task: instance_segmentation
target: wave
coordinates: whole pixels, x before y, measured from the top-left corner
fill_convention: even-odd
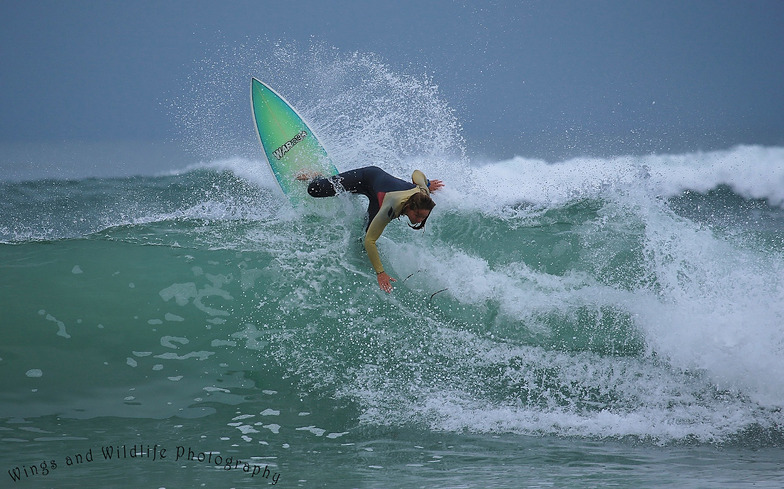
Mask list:
[[[13,304],[11,316],[19,325],[41,320],[69,336],[43,335],[29,363],[44,375],[82,364],[52,341],[94,342],[85,325],[100,324],[98,334],[123,338],[99,348],[72,349],[96,365],[122,365],[114,373],[94,377],[94,398],[114,398],[85,409],[85,401],[68,393],[84,375],[58,376],[69,414],[84,417],[146,412],[152,420],[177,415],[180,408],[200,414],[205,372],[214,390],[224,375],[250,396],[273,379],[296,386],[289,405],[300,403],[297,392],[322,398],[329,410],[348,407],[358,426],[419,426],[441,431],[626,438],[671,442],[784,444],[784,329],[784,148],[745,146],[704,153],[572,159],[553,163],[520,157],[502,161],[470,162],[453,115],[427,77],[399,76],[371,56],[332,56],[280,47],[269,59],[248,65],[256,74],[277,73],[277,85],[295,87],[286,97],[301,108],[342,170],[374,163],[403,178],[416,167],[447,184],[423,234],[392,222],[378,243],[386,265],[398,281],[392,296],[379,293],[360,242],[365,202],[349,195],[311,201],[303,209],[291,209],[261,160],[253,137],[234,147],[230,103],[212,103],[232,80],[249,80],[215,70],[213,83],[191,92],[213,110],[189,109],[185,122],[199,142],[227,155],[253,140],[253,152],[241,157],[217,157],[157,176],[12,182],[1,183],[0,250],[7,265],[0,281],[19,298],[37,298],[35,310]],[[136,369],[147,368],[146,384],[135,393],[142,401],[129,407],[119,395],[118,380],[136,385]],[[178,381],[177,402],[167,406],[155,392]],[[44,414],[60,414],[59,407],[37,404]],[[286,84],[304,72],[310,83]],[[317,100],[341,100],[339,109]]]
[[[390,171],[404,175],[416,167],[448,184],[441,197],[448,207],[487,212],[503,217],[516,205],[540,206],[562,205],[577,199],[601,198],[606,191],[636,193],[638,202],[657,197],[674,199],[691,190],[703,194],[725,187],[745,200],[762,200],[762,207],[782,208],[784,200],[784,147],[739,146],[728,150],[677,155],[628,156],[604,159],[577,158],[555,163],[519,157],[509,160],[471,164],[463,160],[429,160],[413,159],[395,162]],[[278,193],[276,182],[264,163],[257,160],[236,157],[193,164],[155,176],[3,182],[5,220],[0,225],[4,231],[3,241],[73,237],[115,226],[182,218],[201,219],[250,219],[266,217],[268,213],[258,211],[262,207],[279,211],[284,204]],[[15,216],[29,204],[39,208],[40,213]]]
[[[427,173],[448,183],[424,234],[392,223],[379,244],[386,263],[398,281],[394,295],[379,297],[359,241],[364,211],[363,199],[347,195],[315,201],[304,209],[292,210],[257,161],[236,158],[197,165],[168,175],[101,180],[45,181],[4,184],[2,227],[8,263],[20,263],[16,253],[64,263],[69,280],[88,276],[94,260],[105,270],[156,270],[133,279],[136,289],[159,299],[134,309],[132,317],[181,317],[198,322],[222,321],[220,329],[179,334],[224,356],[241,356],[252,365],[261,353],[269,375],[292,376],[303,390],[357,405],[359,423],[376,426],[415,424],[436,430],[651,439],[663,443],[693,440],[724,443],[761,436],[780,438],[784,375],[780,360],[784,350],[784,237],[778,226],[762,226],[747,218],[760,209],[781,220],[781,209],[727,192],[683,195],[690,182],[676,163],[687,157],[596,160],[586,169],[575,160],[553,165],[522,159]],[[95,288],[51,291],[47,311],[94,296],[110,303],[125,301],[96,282]],[[722,162],[745,155],[778,155],[780,151],[743,147],[706,159]],[[717,175],[701,189],[726,183],[718,163],[704,164],[703,175]],[[761,178],[758,186],[746,181],[747,195],[762,195],[767,187]],[[40,293],[25,289],[25,281],[15,281],[15,290],[24,297]],[[530,175],[518,187],[507,180],[521,174]],[[126,357],[151,347],[132,346]],[[62,324],[74,323],[54,313]]]
[[[727,186],[738,195],[748,199],[765,199],[770,205],[781,207],[784,203],[784,147],[739,146],[727,150],[667,155],[623,156],[612,158],[577,158],[555,163],[520,157],[505,161],[491,162],[474,167],[469,176],[478,192],[488,195],[489,200],[505,204],[526,201],[540,204],[561,203],[580,197],[597,197],[605,188],[638,187],[664,197],[675,197],[688,190],[704,193],[723,185]]]

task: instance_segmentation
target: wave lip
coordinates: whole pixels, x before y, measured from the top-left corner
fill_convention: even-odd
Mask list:
[[[453,178],[458,182],[472,182],[461,186],[461,190],[472,188],[485,193],[491,201],[512,204],[521,200],[539,204],[558,204],[580,197],[596,197],[609,188],[640,186],[650,189],[651,193],[667,197],[676,197],[687,189],[705,193],[724,184],[746,199],[766,199],[771,206],[784,207],[784,147],[738,146],[727,150],[669,155],[623,156],[611,158],[575,158],[555,163],[518,157],[508,160],[483,164],[472,168],[469,179]]]

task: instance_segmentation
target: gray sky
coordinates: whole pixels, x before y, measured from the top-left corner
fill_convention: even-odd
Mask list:
[[[346,52],[372,52],[395,68],[430,73],[445,100],[455,109],[469,144],[478,153],[556,158],[575,153],[602,155],[726,148],[739,143],[784,146],[784,0],[654,0],[454,1],[446,0],[346,1],[304,0],[294,1],[90,1],[0,0],[0,142],[139,140],[168,140],[179,136],[166,101],[193,74],[217,43],[237,44],[261,37],[288,42],[320,42]]]

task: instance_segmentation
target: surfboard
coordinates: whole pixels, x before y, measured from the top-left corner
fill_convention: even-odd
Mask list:
[[[297,175],[319,173],[326,176],[335,175],[338,171],[309,126],[294,108],[280,95],[267,85],[255,78],[251,80],[251,96],[252,110],[259,140],[266,160],[284,194],[295,204],[302,203],[307,195],[307,183],[296,179]]]

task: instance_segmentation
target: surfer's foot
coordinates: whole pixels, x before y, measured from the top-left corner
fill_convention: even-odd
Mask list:
[[[307,172],[302,172],[295,176],[295,179],[299,181],[311,181],[319,177],[323,177],[323,174],[316,172],[309,173]]]

